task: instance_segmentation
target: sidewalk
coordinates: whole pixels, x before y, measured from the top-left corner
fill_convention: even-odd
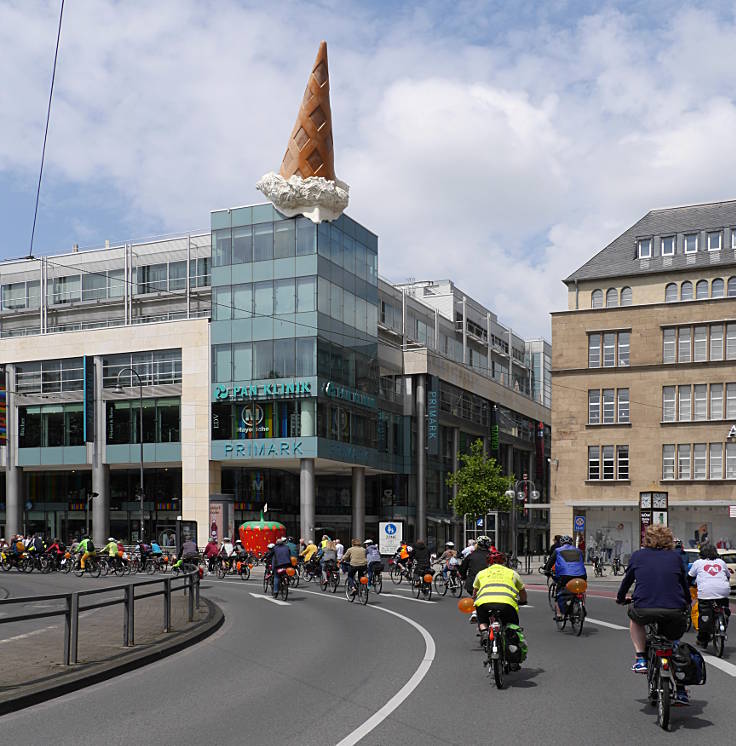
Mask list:
[[[135,625],[135,647],[123,646],[123,604],[80,613],[79,628],[78,665],[63,666],[64,620],[62,616],[49,618],[47,626],[8,638],[0,644],[0,651],[3,661],[3,674],[0,680],[0,715],[43,701],[103,680],[162,658],[207,637],[222,625],[224,617],[219,607],[202,597],[192,623],[187,622],[187,598],[182,592],[171,595],[171,632],[163,633],[163,598],[159,597],[136,600]]]

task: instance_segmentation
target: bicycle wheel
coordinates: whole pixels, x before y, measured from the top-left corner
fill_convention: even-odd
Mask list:
[[[375,573],[373,580],[373,589],[376,594],[380,594],[382,590],[382,573]]]
[[[333,595],[337,591],[340,582],[339,571],[332,571],[330,575],[330,582]]]
[[[103,560],[98,563],[98,564],[100,568],[100,573],[103,577],[108,575],[109,569],[110,569],[107,562]]]
[[[345,595],[347,600],[352,603],[355,599],[355,595],[352,590],[352,587],[350,581],[347,581],[345,587]]]
[[[658,692],[657,703],[657,724],[665,731],[669,730],[670,712],[671,697],[672,693],[670,679],[662,677],[659,670],[657,674],[658,679],[657,694]]]
[[[422,592],[422,581],[419,579],[412,579],[412,591],[415,598],[418,600]]]
[[[78,561],[74,566],[73,570],[74,574],[79,578],[81,578],[84,574],[86,569],[82,569],[81,565]]]
[[[555,611],[555,602],[557,593],[556,589],[556,585],[553,583],[548,586],[548,590],[547,594],[548,598],[548,603],[551,610]]]
[[[393,583],[398,585],[402,583],[403,575],[400,569],[396,565],[392,565],[390,572],[390,576]]]
[[[581,600],[575,599],[573,602],[570,613],[570,619],[573,632],[577,636],[581,635],[586,614],[584,605]]]
[[[432,595],[432,584],[430,583],[423,582],[422,586],[422,590],[424,595],[424,600],[431,601]]]
[[[714,651],[717,657],[722,657],[723,655],[725,643],[724,635],[717,631],[714,635],[712,640]]]
[[[323,592],[326,592],[330,583],[330,577],[328,574],[324,574],[320,579],[320,587]]]
[[[359,600],[362,605],[366,605],[368,601],[369,591],[369,585],[365,584],[359,583]]]
[[[434,583],[435,591],[441,596],[445,596],[447,592],[448,588],[448,581],[444,579],[441,573],[438,573],[434,579]]]
[[[492,664],[494,679],[497,689],[502,690],[504,687],[504,667],[503,662],[500,656],[497,658],[492,660]]]
[[[263,585],[263,592],[267,594],[269,587],[271,578],[268,575],[264,574],[262,585]]]
[[[278,594],[282,601],[287,601],[289,592],[289,583],[286,579],[286,577],[281,578],[279,585],[279,590]]]
[[[245,581],[250,579],[250,575],[251,573],[250,568],[247,564],[243,563],[241,566],[241,570],[240,574],[241,580]]]
[[[96,560],[92,560],[92,564],[88,564],[88,570],[91,575],[96,578],[100,578],[101,571],[100,562]]]
[[[463,593],[463,586],[459,578],[455,578],[455,579],[451,581],[450,590],[452,596],[457,598],[461,598]]]
[[[223,563],[219,563],[216,572],[218,579],[224,579],[225,576],[227,572],[227,568],[225,564]]]
[[[556,618],[555,621],[558,631],[564,631],[568,618],[567,614],[563,614],[560,618]]]

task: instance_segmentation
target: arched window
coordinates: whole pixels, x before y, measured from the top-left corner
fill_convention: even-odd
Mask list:
[[[711,292],[711,297],[715,298],[719,298],[723,297],[724,293],[724,283],[723,279],[717,278],[712,281]]]
[[[693,287],[691,281],[686,281],[682,283],[680,293],[680,298],[682,301],[691,300],[693,299]]]
[[[628,306],[632,305],[632,289],[627,286],[622,288],[620,298],[620,306]]]
[[[666,285],[665,292],[665,302],[669,303],[672,302],[676,302],[678,298],[678,291],[676,283],[670,283]]]
[[[727,293],[728,297],[732,297],[736,296],[736,277],[729,277],[727,285]]]
[[[597,289],[592,292],[591,299],[591,308],[602,308],[603,304],[603,293],[601,289]]]
[[[701,280],[696,283],[696,299],[708,299],[708,282],[705,280]]]
[[[618,291],[614,288],[609,288],[606,293],[606,307],[609,308],[618,307]]]

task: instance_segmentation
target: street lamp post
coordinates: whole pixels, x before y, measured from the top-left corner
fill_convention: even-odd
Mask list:
[[[100,495],[96,492],[92,492],[87,495],[86,499],[85,514],[85,532],[86,536],[89,536],[89,530],[90,532],[89,523],[89,505],[91,501]]]
[[[135,368],[129,366],[121,369],[118,373],[114,390],[115,393],[122,393],[122,387],[120,383],[122,373],[130,372],[136,377],[139,388],[139,431],[140,453],[139,497],[140,505],[140,540],[143,541],[144,531],[144,459],[143,436],[143,385],[141,376]]]
[[[510,520],[511,544],[511,554],[512,564],[517,558],[518,543],[517,528],[517,500],[522,503],[524,499],[524,493],[519,490],[520,485],[530,485],[531,489],[528,494],[533,497],[538,496],[534,482],[525,476],[525,478],[515,481],[513,490],[509,490],[504,494],[512,500],[512,504]]]

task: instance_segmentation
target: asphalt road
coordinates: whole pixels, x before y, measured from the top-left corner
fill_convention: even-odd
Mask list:
[[[589,619],[581,639],[555,630],[544,592],[530,591],[530,606],[521,612],[530,650],[522,671],[508,676],[508,688],[498,692],[483,667],[474,629],[450,597],[429,603],[414,600],[405,588],[384,584],[388,592],[371,598],[367,608],[347,603],[342,594],[324,594],[310,585],[291,592],[287,607],[264,599],[258,579],[246,582],[235,579],[204,579],[203,592],[223,607],[227,620],[222,629],[206,641],[173,657],[99,685],[0,719],[0,730],[8,742],[27,741],[29,732],[37,743],[77,744],[81,739],[96,739],[110,746],[144,738],[148,742],[215,744],[400,744],[412,745],[501,743],[534,744],[561,739],[595,744],[652,743],[689,743],[706,738],[713,743],[731,742],[735,736],[736,648],[731,642],[721,666],[709,665],[707,685],[691,688],[692,706],[673,710],[673,733],[661,733],[645,698],[646,678],[629,672],[632,656],[624,610],[608,598],[588,596]]]

